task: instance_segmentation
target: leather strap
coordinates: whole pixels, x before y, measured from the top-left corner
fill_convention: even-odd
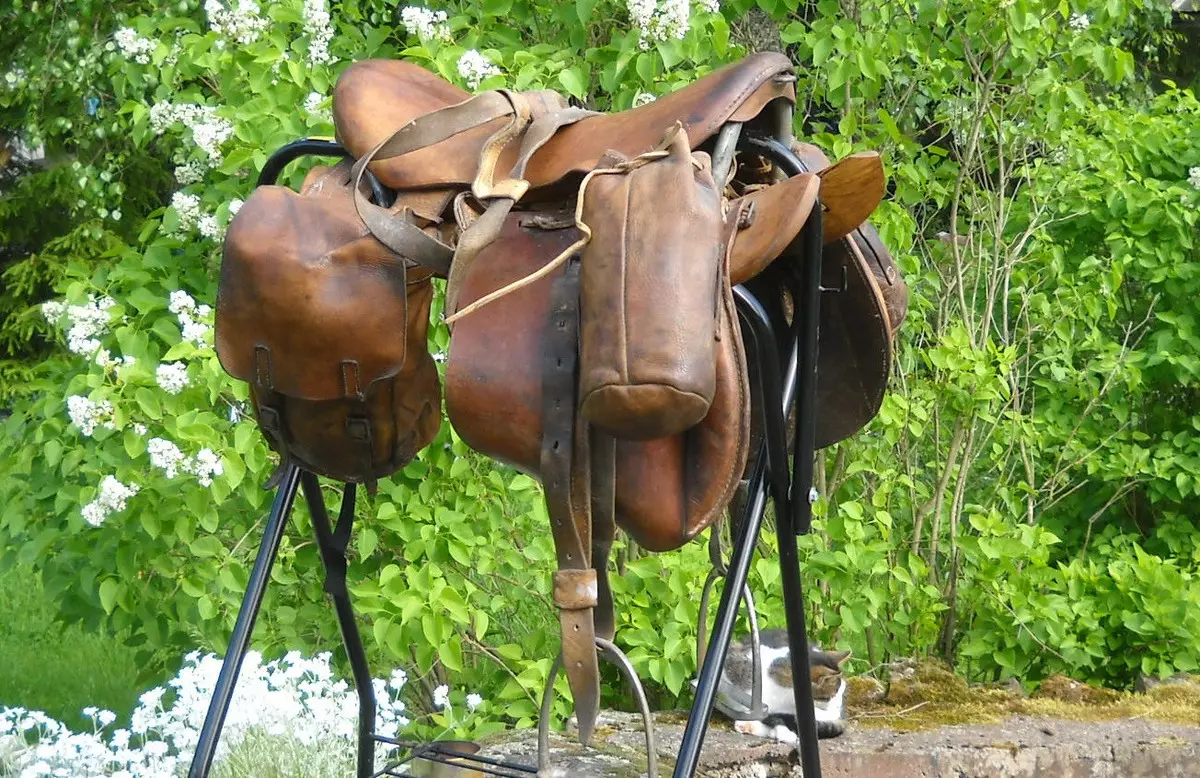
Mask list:
[[[446,314],[456,311],[458,291],[477,255],[497,237],[507,215],[530,187],[524,176],[529,161],[560,129],[597,113],[569,106],[561,95],[552,91],[512,92],[508,90],[491,90],[459,103],[415,118],[360,158],[353,167],[355,205],[360,217],[377,239],[411,264],[424,265],[447,277]],[[406,208],[398,213],[370,203],[359,186],[364,171],[371,162],[397,157],[437,143],[506,116],[511,117],[509,123],[489,137],[481,149],[472,194],[480,201],[489,203],[484,213],[460,234],[454,248],[422,231]],[[496,169],[505,147],[520,137],[521,144],[516,161],[505,179],[496,181]]]
[[[593,612],[598,600],[597,572],[591,568],[590,547],[582,541],[579,524],[589,524],[573,507],[572,484],[588,474],[586,465],[577,462],[578,455],[590,460],[580,444],[581,421],[576,411],[579,278],[579,263],[577,258],[567,263],[563,273],[552,285],[551,304],[543,363],[543,388],[541,473],[547,508],[556,550],[558,568],[553,577],[553,596],[560,613],[562,657],[578,720],[580,742],[586,745],[590,740],[599,712],[600,681]]]
[[[534,118],[525,131],[517,159],[509,173],[508,183],[520,182],[525,185],[513,199],[481,184],[478,179],[472,190],[480,200],[487,194],[498,198],[492,200],[484,214],[462,233],[455,250],[447,281],[444,310],[448,326],[452,325],[456,315],[459,290],[478,254],[497,237],[509,212],[524,193],[529,183],[523,179],[529,160],[562,128],[595,114],[589,111],[572,107],[550,108]]]
[[[616,532],[615,509],[616,477],[616,439],[601,429],[589,425],[591,433],[591,491],[590,496],[592,543],[592,565],[597,574],[598,600],[594,615],[594,623],[597,636],[612,641],[615,635],[615,614],[611,584],[608,574],[608,564]]]

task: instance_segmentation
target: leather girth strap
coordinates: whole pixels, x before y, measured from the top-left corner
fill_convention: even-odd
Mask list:
[[[587,424],[577,410],[579,311],[579,255],[567,261],[561,276],[553,281],[546,347],[543,357],[543,389],[541,471],[546,503],[556,550],[558,570],[553,575],[553,598],[560,615],[562,661],[574,702],[581,744],[588,744],[599,713],[600,683],[596,636],[611,640],[616,628],[607,564],[615,533],[615,439]]]

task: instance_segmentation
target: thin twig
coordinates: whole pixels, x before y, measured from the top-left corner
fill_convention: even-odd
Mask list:
[[[868,713],[858,714],[851,717],[852,720],[886,718],[892,718],[902,716],[915,711],[929,704],[929,701],[923,701],[910,707],[897,712],[870,714]]]

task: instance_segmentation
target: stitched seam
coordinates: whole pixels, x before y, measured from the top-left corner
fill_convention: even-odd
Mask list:
[[[622,298],[621,302],[620,333],[621,342],[619,351],[622,363],[620,367],[620,373],[623,381],[628,383],[630,379],[629,362],[629,324],[628,320],[630,303],[629,296],[628,259],[630,248],[629,218],[633,189],[631,180],[634,170],[624,179],[625,197],[624,210],[621,221],[621,235],[618,276],[622,279],[621,290]]]
[[[849,252],[855,272],[879,304],[879,308],[886,316],[887,306],[877,285],[872,285],[871,279],[866,278],[862,265],[857,261],[851,248]],[[887,376],[890,372],[888,359],[884,359],[880,354],[877,360],[877,367],[883,372],[885,379],[881,384],[880,391],[872,394],[874,405],[879,405],[886,390]],[[890,342],[890,330],[885,323],[882,328],[885,335],[884,342]]]

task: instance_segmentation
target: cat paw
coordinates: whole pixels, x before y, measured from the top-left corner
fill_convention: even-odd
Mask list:
[[[785,744],[794,745],[798,743],[798,735],[784,725],[777,725],[773,730],[772,735],[773,739]]]
[[[758,734],[758,728],[759,722],[751,721],[743,721],[739,720],[734,722],[733,725],[734,730],[742,734],[753,735]]]

